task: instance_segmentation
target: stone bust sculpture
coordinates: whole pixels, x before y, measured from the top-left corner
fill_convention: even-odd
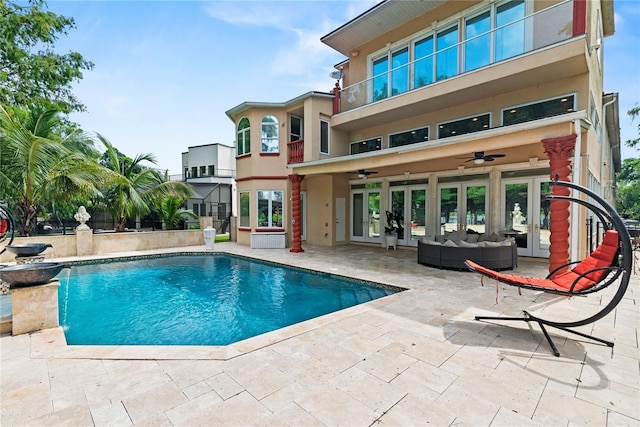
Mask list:
[[[90,220],[91,215],[87,212],[85,207],[81,205],[78,209],[78,211],[74,216],[75,219],[80,222],[80,225],[75,229],[78,230],[89,230],[90,228],[86,225],[86,221]]]

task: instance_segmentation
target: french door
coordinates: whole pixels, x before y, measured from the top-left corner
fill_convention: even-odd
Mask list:
[[[426,235],[427,193],[425,186],[416,186],[390,187],[390,211],[401,216],[400,224],[401,228],[398,234],[398,245],[417,246],[417,241]],[[386,214],[383,223],[386,227]]]
[[[486,222],[488,218],[488,199],[487,194],[488,182],[483,182],[439,184],[438,189],[438,216],[440,219],[440,229],[438,234],[461,230],[472,230],[478,233],[484,233],[487,226]]]
[[[550,202],[543,197],[551,193],[548,177],[531,178],[507,179],[502,180],[502,210],[501,215],[503,228],[507,230],[513,230],[518,248],[518,255],[544,258],[549,256],[550,233],[549,229],[550,221]]]
[[[381,226],[384,232],[384,227],[381,222],[380,199],[381,194],[380,189],[364,189],[360,190],[355,190],[351,192],[351,222],[350,226],[351,232],[351,241],[372,242],[380,243]]]

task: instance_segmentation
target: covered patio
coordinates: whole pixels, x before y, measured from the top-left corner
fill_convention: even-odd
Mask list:
[[[640,377],[638,341],[640,276],[634,273],[626,296],[613,313],[585,330],[616,341],[613,348],[550,329],[562,357],[554,357],[541,331],[535,325],[477,322],[474,315],[518,315],[524,308],[559,318],[571,318],[596,310],[610,290],[580,298],[568,299],[506,287],[485,279],[483,287],[477,274],[428,268],[417,263],[415,249],[386,250],[378,246],[356,245],[325,247],[304,245],[304,253],[292,253],[285,249],[251,249],[246,246],[226,243],[214,245],[216,250],[403,287],[406,291],[225,347],[66,347],[60,328],[19,336],[0,337],[1,425],[284,425],[418,425],[422,424],[490,426],[531,425],[637,425],[640,421]],[[519,258],[516,274],[543,277],[548,271],[547,260]],[[186,250],[202,251],[204,247],[191,247]]]

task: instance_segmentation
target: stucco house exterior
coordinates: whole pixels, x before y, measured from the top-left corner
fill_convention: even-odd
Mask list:
[[[336,89],[331,93],[311,92],[281,103],[245,102],[227,111],[237,130],[236,153],[238,212],[237,241],[252,246],[261,235],[283,235],[282,241],[295,252],[304,250],[302,245],[384,244],[387,211],[397,214],[402,226],[397,245],[415,247],[419,238],[462,229],[488,233],[505,232],[516,234],[519,256],[549,257],[551,211],[543,196],[549,192],[549,177],[554,174],[585,186],[613,201],[615,172],[621,167],[617,94],[603,94],[603,40],[614,32],[613,0],[401,1],[385,0],[320,39],[346,58],[335,66]],[[570,243],[572,258],[581,257],[586,249],[587,211],[571,205],[568,219],[557,220]]]
[[[229,231],[231,215],[234,211],[235,173],[235,147],[216,143],[189,147],[187,151],[182,153],[182,180],[190,185],[193,191],[193,197],[186,201],[188,208],[201,217],[211,219],[206,224],[213,226],[221,232]]]

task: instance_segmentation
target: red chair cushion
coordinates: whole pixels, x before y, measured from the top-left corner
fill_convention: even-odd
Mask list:
[[[578,280],[572,291],[571,287],[578,277],[586,272],[595,268],[608,267],[613,265],[615,257],[618,252],[619,247],[618,232],[610,230],[605,233],[603,241],[593,253],[582,261],[571,270],[557,275],[549,279],[533,278],[501,273],[484,267],[470,260],[466,260],[466,264],[474,270],[489,277],[514,286],[537,288],[543,290],[566,292],[580,292],[594,286],[610,272],[607,270],[600,270],[586,274]]]

